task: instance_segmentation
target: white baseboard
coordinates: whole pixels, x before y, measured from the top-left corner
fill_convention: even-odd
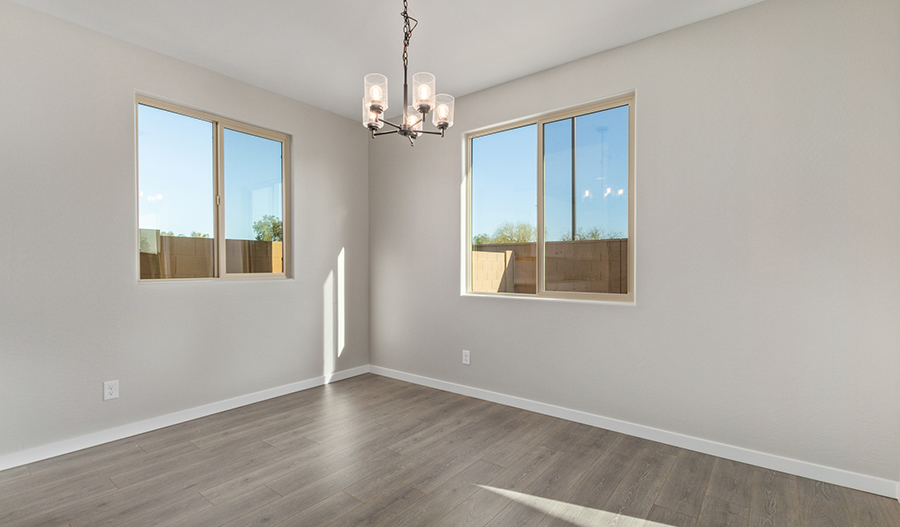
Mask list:
[[[356,376],[370,372],[369,365],[333,373],[327,376],[321,376],[193,408],[71,439],[11,454],[0,456],[0,471],[91,447],[180,423],[254,403]]]
[[[888,497],[900,499],[900,482],[889,480],[756,451],[641,425],[526,399],[376,366],[370,364],[370,372],[375,374],[534,412],[585,424],[732,460]]]

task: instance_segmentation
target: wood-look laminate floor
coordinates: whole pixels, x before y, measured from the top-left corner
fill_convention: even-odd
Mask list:
[[[894,500],[722,459],[625,435],[373,375],[364,375],[62,456],[0,472],[0,525],[7,527],[38,526],[264,526],[553,526],[824,526],[847,527],[900,526],[900,505]]]

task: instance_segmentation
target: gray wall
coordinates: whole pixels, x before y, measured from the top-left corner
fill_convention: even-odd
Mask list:
[[[382,139],[370,144],[371,360],[373,365],[547,403],[747,449],[895,481],[900,474],[900,178],[900,5],[897,1],[772,0],[458,99],[456,124],[445,139],[422,138],[413,149],[400,140]],[[631,91],[636,91],[636,304],[620,305],[461,296],[461,192],[465,131]],[[472,366],[461,366],[460,349],[472,350]],[[485,49],[485,60],[503,60]]]
[[[346,260],[346,346],[333,369],[342,370],[368,364],[368,220],[367,135],[358,123],[0,0],[0,358],[0,456],[320,376],[324,373],[325,283],[343,247]],[[285,281],[137,283],[134,93],[138,92],[293,135],[293,279]],[[121,398],[102,402],[102,381],[119,379]]]

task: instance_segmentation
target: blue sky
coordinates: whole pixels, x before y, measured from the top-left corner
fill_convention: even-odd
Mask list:
[[[628,106],[623,106],[575,118],[576,168],[575,197],[576,230],[597,228],[627,237],[628,175]],[[472,148],[472,235],[492,234],[503,221],[537,223],[537,124],[474,138]],[[548,241],[558,240],[564,235],[571,235],[572,225],[572,118],[545,124],[544,135],[545,229]]]
[[[472,142],[472,235],[492,234],[498,225],[506,221],[515,223],[522,222],[537,226],[537,125],[530,125],[474,138]]]
[[[138,106],[139,132],[138,136],[139,226],[143,229],[155,229],[187,235],[197,232],[213,236],[214,224],[213,123],[142,105]]]
[[[139,137],[139,228],[156,229],[189,236],[193,231],[213,237],[215,223],[213,156],[213,123],[143,105],[138,105]],[[251,225],[265,214],[281,218],[282,189],[281,172],[281,142],[226,129],[224,135],[226,239],[256,239]]]

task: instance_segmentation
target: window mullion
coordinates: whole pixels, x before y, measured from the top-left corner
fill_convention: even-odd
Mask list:
[[[544,142],[543,138],[544,132],[544,122],[537,122],[537,205],[536,260],[535,271],[537,275],[535,283],[536,285],[535,295],[540,296],[544,293],[544,250],[545,252],[544,241]]]
[[[216,230],[216,253],[217,277],[224,277],[226,274],[226,251],[224,207],[225,203],[225,198],[223,194],[224,186],[224,150],[223,145],[224,127],[222,123],[217,121],[214,128],[214,145],[215,157],[214,170],[215,176]]]
[[[292,226],[291,205],[292,187],[290,179],[285,176],[291,172],[291,143],[290,139],[284,139],[281,144],[282,150],[282,220],[283,256],[282,273],[287,277],[292,264],[291,257],[291,253],[285,250],[292,239]]]
[[[466,259],[466,293],[473,293],[472,277],[473,275],[473,267],[472,263],[473,253],[472,205],[472,189],[473,183],[472,178],[473,174],[472,161],[473,137],[467,138],[466,167],[465,212],[466,223],[465,236],[464,240]]]
[[[570,134],[571,142],[571,230],[572,242],[576,241],[577,231],[577,216],[576,177],[576,117],[574,116],[570,118],[571,124],[571,130]]]

